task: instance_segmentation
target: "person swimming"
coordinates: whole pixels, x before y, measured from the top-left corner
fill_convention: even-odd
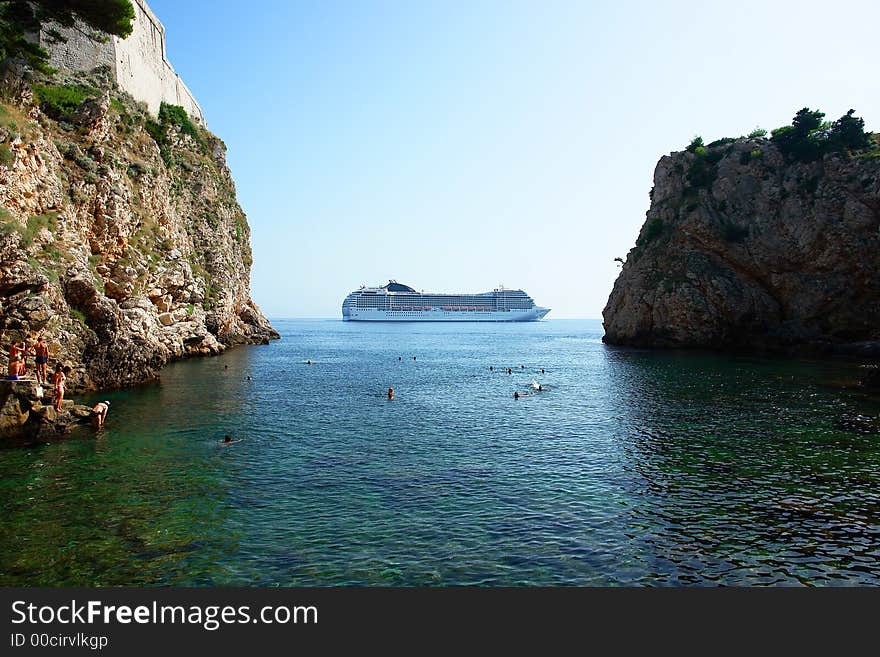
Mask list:
[[[312,362],[310,359],[306,361],[307,366],[312,364]]]
[[[220,444],[224,446],[225,446],[237,443],[242,442],[243,439],[241,439],[233,440],[230,435],[225,435],[223,440]]]
[[[394,396],[394,390],[391,386],[390,388],[389,386],[387,394],[387,399],[389,400],[393,400]]]
[[[542,367],[541,372],[543,375],[545,372],[545,371]]]
[[[519,399],[521,395],[520,394],[518,391],[515,391],[514,394],[514,399],[517,400]]]

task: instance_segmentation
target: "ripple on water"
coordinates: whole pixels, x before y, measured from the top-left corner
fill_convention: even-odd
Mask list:
[[[840,417],[878,417],[880,401],[852,388],[857,368],[847,364],[612,349],[601,344],[598,322],[553,321],[519,325],[367,325],[325,321],[278,322],[284,339],[268,347],[237,348],[221,357],[180,363],[165,370],[161,385],[109,394],[114,406],[105,432],[34,447],[0,450],[0,584],[280,585],[815,585],[880,583],[880,437],[847,431]],[[547,389],[515,402],[512,392],[528,390],[535,379]],[[226,447],[217,444],[226,433],[243,441]],[[395,387],[395,401],[383,398],[388,386]]]

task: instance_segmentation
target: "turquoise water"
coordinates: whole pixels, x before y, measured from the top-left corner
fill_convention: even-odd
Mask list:
[[[316,321],[276,321],[283,340],[167,367],[160,384],[101,396],[113,401],[105,432],[86,431],[46,444],[0,450],[0,585],[485,585],[880,584],[880,437],[838,429],[842,417],[880,414],[880,400],[853,387],[858,368],[849,363],[625,350],[603,346],[599,322],[558,320],[521,324],[371,324]],[[546,390],[515,402],[513,391],[527,392],[535,380]],[[226,433],[243,441],[224,448],[217,443]],[[489,366],[514,368],[512,374],[488,371]],[[388,386],[395,387],[396,400],[384,399]]]

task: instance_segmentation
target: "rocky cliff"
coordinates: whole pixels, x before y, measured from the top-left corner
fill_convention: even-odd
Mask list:
[[[106,70],[41,81],[7,68],[2,81],[0,113],[0,339],[4,352],[0,364],[6,369],[5,349],[11,341],[45,336],[50,346],[50,367],[59,361],[74,368],[69,380],[74,389],[125,386],[156,377],[160,368],[170,360],[192,355],[215,354],[234,344],[263,342],[278,336],[249,296],[251,256],[248,222],[237,202],[222,140],[190,122],[180,107],[164,106],[158,120],[116,87]]]
[[[655,170],[650,209],[635,246],[629,253],[603,312],[606,343],[658,347],[682,347],[847,350],[876,353],[880,347],[880,163],[875,146],[856,153],[843,149],[797,157],[785,152],[775,137],[728,139],[662,157]]]

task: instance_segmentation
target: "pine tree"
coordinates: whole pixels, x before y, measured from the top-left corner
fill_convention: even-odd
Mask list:
[[[846,114],[832,124],[829,138],[835,148],[851,150],[858,150],[866,148],[871,145],[870,134],[864,131],[864,119],[854,116],[855,110],[850,109]]]

